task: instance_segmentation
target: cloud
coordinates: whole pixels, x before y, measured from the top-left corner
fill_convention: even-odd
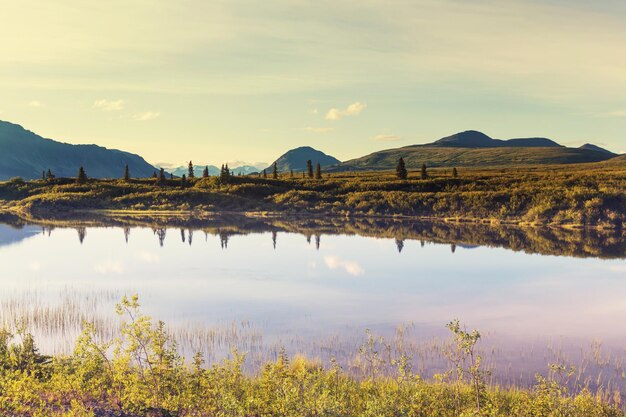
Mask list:
[[[346,109],[342,109],[332,108],[328,111],[326,115],[326,119],[335,121],[347,116],[357,116],[368,106],[364,103],[356,102],[349,105]]]
[[[334,130],[334,128],[328,127],[304,127],[303,130],[315,133],[326,133],[330,132]]]
[[[156,263],[160,261],[160,257],[156,254],[146,251],[141,251],[136,254],[136,258],[141,261],[145,263]]]
[[[335,256],[328,256],[324,258],[326,264],[329,269],[342,269],[349,274],[353,276],[359,276],[363,274],[364,270],[357,262],[351,261],[343,260]]]
[[[397,141],[401,140],[401,137],[396,135],[380,134],[376,136],[375,135],[374,140],[378,141],[389,142],[393,141]]]
[[[39,108],[37,107],[42,107],[43,105],[40,101],[34,100],[32,101],[30,101],[27,105],[30,107],[34,107]]]
[[[93,108],[97,108],[106,111],[119,111],[125,109],[124,100],[118,99],[120,100],[112,100],[102,99],[94,102]]]
[[[619,109],[607,113],[606,115],[612,117],[626,117],[626,109]]]
[[[176,164],[168,162],[157,162],[153,164],[153,165],[159,168],[170,169],[174,169],[180,166],[179,164]]]
[[[320,111],[316,108],[313,109],[309,111],[311,112],[309,113],[314,114],[318,114],[319,112]]]
[[[155,112],[147,111],[149,112],[144,112],[136,114],[133,117],[134,120],[139,121],[148,121],[156,119],[161,116],[159,112]]]
[[[119,274],[125,270],[120,262],[112,261],[107,261],[102,263],[101,263],[94,266],[94,271],[100,274],[106,275],[107,274],[114,274],[112,273]]]

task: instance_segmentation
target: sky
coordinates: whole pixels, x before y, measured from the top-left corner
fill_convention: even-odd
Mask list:
[[[477,129],[495,138],[543,136],[572,147],[590,142],[624,154],[626,148],[626,1],[540,0],[289,1],[285,0],[252,1],[58,0],[0,0],[0,119],[17,123],[43,136],[71,143],[92,143],[138,153],[154,164],[182,165],[187,160],[213,164],[270,162],[292,147],[310,145],[344,161],[382,149],[429,142],[459,131]]]

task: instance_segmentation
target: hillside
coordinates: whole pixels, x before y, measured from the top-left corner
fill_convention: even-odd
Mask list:
[[[311,160],[314,166],[318,163],[323,167],[325,167],[339,164],[341,161],[320,151],[308,146],[305,146],[293,149],[280,156],[275,162],[279,172],[287,172],[292,170],[298,172],[306,171],[306,164],[308,160]],[[274,162],[268,167],[268,171],[272,169]]]
[[[476,167],[563,164],[598,162],[607,160],[615,156],[610,153],[587,149],[564,147],[549,139],[541,138],[525,138],[505,140],[497,140],[475,131],[466,131],[447,137],[426,145],[415,145],[399,148],[380,151],[344,162],[337,167],[330,168],[334,171],[359,170],[375,170],[394,169],[399,158],[403,157],[409,169],[419,169],[423,163],[430,167]]]
[[[615,157],[605,161],[603,165],[608,165],[620,167],[626,167],[626,155],[622,155]]]
[[[45,217],[52,212],[63,216],[88,210],[132,210],[184,212],[199,216],[233,212],[252,213],[297,214],[331,216],[406,216],[425,219],[453,219],[468,221],[599,227],[621,229],[626,223],[626,166],[615,166],[600,163],[595,164],[536,166],[508,168],[460,169],[456,178],[449,170],[428,170],[428,179],[422,179],[419,172],[412,171],[406,180],[399,180],[393,171],[348,173],[325,175],[319,180],[281,174],[278,179],[250,176],[214,177],[183,182],[177,178],[159,183],[151,179],[137,179],[127,182],[115,180],[91,180],[79,185],[73,179],[57,179],[53,181],[16,181],[0,182],[0,210]]]
[[[50,139],[46,139],[16,124],[0,121],[0,180],[4,180],[14,177],[21,177],[27,179],[41,178],[43,171],[49,169],[57,176],[70,177],[76,176],[79,166],[83,165],[88,176],[96,178],[117,178],[123,175],[125,165],[128,165],[132,176],[139,177],[148,177],[157,169],[149,164],[140,156],[119,150],[109,149],[95,145],[75,145],[58,142]]]

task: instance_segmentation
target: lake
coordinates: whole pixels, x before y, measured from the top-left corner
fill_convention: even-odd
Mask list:
[[[125,216],[63,220],[26,221],[12,216],[0,217],[0,314],[7,327],[21,320],[35,336],[41,350],[46,353],[70,352],[84,320],[94,321],[106,338],[120,326],[113,308],[123,295],[139,294],[143,312],[166,323],[186,355],[201,349],[210,360],[220,360],[234,347],[248,353],[250,368],[284,348],[291,354],[302,353],[327,363],[334,356],[347,370],[355,366],[355,356],[366,339],[366,330],[412,352],[414,369],[428,377],[448,367],[443,353],[449,336],[444,325],[455,318],[482,333],[481,349],[497,383],[531,384],[537,371],[545,373],[550,362],[577,366],[577,379],[594,385],[626,387],[623,364],[626,357],[626,244],[621,233],[461,224],[427,223],[377,219],[297,219],[230,217],[206,219]]]

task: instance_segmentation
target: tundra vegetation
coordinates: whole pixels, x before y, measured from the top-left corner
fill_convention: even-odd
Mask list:
[[[546,224],[573,227],[591,227],[621,229],[626,220],[626,165],[598,163],[563,166],[550,166],[495,169],[456,169],[428,168],[404,173],[400,164],[400,175],[394,171],[382,172],[315,174],[311,163],[302,179],[287,173],[276,173],[276,179],[267,175],[233,176],[226,165],[219,176],[203,178],[167,179],[162,171],[156,179],[100,180],[88,178],[68,179],[46,176],[45,180],[24,181],[18,178],[0,184],[0,208],[26,213],[40,213],[79,210],[156,210],[210,212],[260,212],[326,214],[345,216],[403,216],[457,220],[487,221],[495,223]]]
[[[327,364],[298,355],[288,356],[282,348],[276,354],[275,359],[261,365],[253,372],[245,372],[246,355],[234,350],[228,358],[209,367],[200,353],[187,361],[179,354],[175,340],[170,336],[163,322],[155,322],[141,312],[137,296],[123,297],[116,310],[122,320],[118,333],[110,337],[101,336],[95,324],[85,323],[72,354],[52,357],[40,354],[33,338],[22,325],[17,328],[14,335],[5,330],[0,333],[0,410],[3,415],[20,416],[334,416],[605,416],[624,416],[619,392],[600,388],[593,391],[584,385],[569,391],[567,380],[575,371],[562,364],[551,365],[546,375],[537,375],[535,384],[527,388],[497,386],[487,381],[488,372],[483,368],[478,344],[481,337],[477,330],[468,331],[456,319],[448,324],[452,337],[445,354],[448,359],[449,369],[431,376],[420,375],[413,371],[419,359],[409,356],[401,343],[392,344],[368,331],[366,339],[355,356],[354,371],[343,370],[334,359]]]

